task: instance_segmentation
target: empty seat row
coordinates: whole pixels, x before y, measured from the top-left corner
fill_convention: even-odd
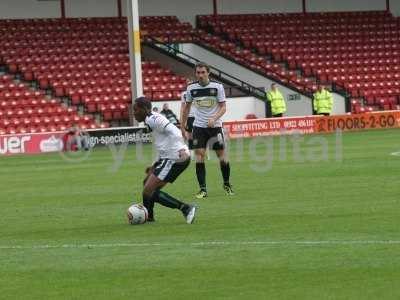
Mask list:
[[[50,130],[47,125],[53,126],[68,126],[75,122],[83,123],[88,128],[99,128],[103,125],[95,121],[92,116],[83,115],[79,115],[75,107],[66,107],[57,99],[47,99],[44,94],[44,91],[32,91],[26,84],[20,83],[15,83],[10,75],[6,76],[0,76],[1,80],[0,105],[0,134],[19,133],[23,133],[32,132],[30,127],[38,127],[42,133],[46,128]]]
[[[344,13],[273,14],[198,16],[198,23],[202,29],[206,30],[209,34],[201,38],[211,47],[218,48],[220,52],[243,64],[302,90],[310,91],[314,89],[315,83],[282,68],[277,67],[271,68],[274,64],[265,63],[265,55],[269,55],[277,62],[286,62],[289,70],[301,70],[304,76],[316,76],[319,81],[330,82],[354,96],[361,97],[370,104],[371,109],[384,109],[395,105],[391,101],[388,105],[385,97],[398,97],[400,93],[396,79],[400,74],[398,64],[400,57],[399,45],[400,37],[400,22],[388,12]],[[356,75],[361,74],[373,78],[382,79],[378,76],[389,75],[385,84],[368,85],[369,80],[339,76],[349,74]],[[241,45],[245,49],[240,49],[236,45]]]

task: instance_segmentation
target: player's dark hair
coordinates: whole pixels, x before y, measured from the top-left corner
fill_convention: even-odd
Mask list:
[[[141,108],[146,108],[144,109],[151,110],[152,108],[152,106],[151,101],[144,97],[140,97],[136,99],[135,100],[135,105],[136,105]]]
[[[210,66],[207,63],[203,62],[197,62],[195,65],[195,71],[198,68],[204,68],[202,67],[206,68],[206,69],[209,74],[210,70]]]

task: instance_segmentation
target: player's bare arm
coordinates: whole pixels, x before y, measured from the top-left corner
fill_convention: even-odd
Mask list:
[[[213,128],[215,125],[216,120],[220,119],[226,112],[226,102],[220,102],[219,104],[218,102],[219,109],[217,113],[211,118],[208,121],[208,127]]]
[[[182,135],[186,140],[188,135],[188,134],[184,125],[185,124],[187,123],[188,115],[189,114],[192,103],[191,102],[187,102],[184,104],[182,104],[181,109],[181,121],[180,119],[181,124],[184,124],[181,127]]]

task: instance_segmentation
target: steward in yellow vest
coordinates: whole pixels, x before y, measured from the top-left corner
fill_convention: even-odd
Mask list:
[[[287,112],[286,111],[286,106],[284,98],[282,94],[277,88],[275,83],[271,84],[271,90],[266,94],[267,96],[267,100],[271,102],[271,108],[273,117],[282,117],[283,113]]]
[[[314,110],[317,114],[322,115],[329,116],[332,110],[333,103],[333,99],[332,94],[321,85],[318,85],[318,90],[314,93],[313,98],[313,102]]]

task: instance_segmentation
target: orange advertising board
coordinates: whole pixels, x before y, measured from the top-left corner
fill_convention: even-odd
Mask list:
[[[338,129],[342,131],[362,130],[367,129],[400,128],[400,111],[390,111],[386,112],[379,112],[359,114],[345,115],[341,115],[325,117],[317,117],[315,124],[315,131],[319,133],[328,132],[333,132]]]
[[[224,129],[229,138],[236,138],[290,134],[294,132],[305,134],[336,132],[336,130],[349,131],[371,129],[400,128],[400,111],[389,111],[387,112],[379,112],[359,114],[327,116],[329,117],[321,116],[291,117],[285,118],[254,119],[250,120],[224,122]]]

